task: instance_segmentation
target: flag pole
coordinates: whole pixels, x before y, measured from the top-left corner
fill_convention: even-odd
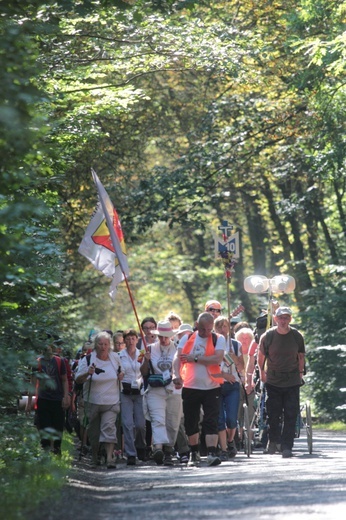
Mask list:
[[[148,347],[145,338],[139,319],[134,300],[132,294],[128,281],[127,277],[123,272],[124,276],[124,279],[128,292],[132,306],[135,316],[140,334],[145,350],[148,351]]]
[[[91,168],[93,179],[97,189],[102,208],[107,224],[110,235],[110,239],[112,243],[119,265],[121,271],[126,285],[131,303],[135,316],[145,350],[148,350],[147,344],[140,323],[134,300],[132,294],[128,281],[127,275],[128,269],[127,260],[125,255],[122,250],[119,240],[115,232],[113,220],[114,207],[106,191],[98,177],[95,171]],[[110,211],[113,213],[111,218]],[[120,219],[118,223],[120,227]],[[106,207],[108,203],[109,208]]]

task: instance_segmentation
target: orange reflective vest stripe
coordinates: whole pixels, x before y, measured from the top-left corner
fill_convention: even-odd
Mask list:
[[[221,369],[219,365],[210,365],[206,367],[208,372],[211,379],[217,383],[221,384],[225,381],[221,378],[217,378],[212,376],[211,374],[217,374],[221,373]],[[193,348],[197,332],[194,332],[189,338],[186,342],[182,350],[182,354],[190,354]],[[215,347],[213,343],[213,338],[211,333],[207,340],[206,348],[205,352],[205,356],[211,356],[215,354]],[[193,366],[192,363],[184,363],[181,367],[180,373],[181,377],[184,381],[189,373],[189,371],[193,370]],[[219,334],[216,335],[219,337]]]

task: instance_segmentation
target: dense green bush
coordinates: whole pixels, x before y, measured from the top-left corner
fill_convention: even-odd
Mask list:
[[[41,450],[38,433],[33,424],[33,417],[20,414],[16,416],[10,415],[1,415],[0,438],[0,486],[2,491],[0,503],[0,517],[9,520],[16,520],[28,518],[28,512],[35,509],[41,500],[49,496],[54,497],[65,482],[66,474],[71,462],[71,453],[73,446],[73,438],[65,434],[64,438],[61,459]]]
[[[341,390],[346,387],[345,380],[346,350],[346,345],[340,345],[336,346],[322,346],[308,352],[307,356],[309,367],[309,372],[307,377],[307,381],[314,403],[314,409],[317,414],[327,421],[333,420],[346,422],[346,392]]]

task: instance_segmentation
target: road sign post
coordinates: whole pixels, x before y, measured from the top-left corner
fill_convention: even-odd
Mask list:
[[[217,236],[214,237],[215,243],[215,257],[222,260],[224,266],[227,286],[227,296],[228,316],[229,320],[231,313],[230,308],[230,282],[232,274],[235,265],[240,256],[239,241],[239,233],[230,234],[233,229],[233,225],[229,225],[225,219],[218,228],[222,233],[222,240]]]

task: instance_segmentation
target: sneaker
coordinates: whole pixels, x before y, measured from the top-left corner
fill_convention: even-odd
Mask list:
[[[284,449],[282,452],[282,457],[285,458],[289,458],[293,456],[292,450],[288,449]]]
[[[174,464],[172,457],[173,456],[169,453],[165,453],[164,455],[163,464],[166,466],[173,466]]]
[[[200,464],[200,456],[198,452],[190,452],[190,454],[188,464],[189,467],[198,467]]]
[[[222,462],[224,461],[228,461],[229,459],[229,455],[227,451],[222,451],[220,455],[220,457],[219,457]]]
[[[187,464],[189,461],[189,457],[188,453],[184,453],[179,456],[179,462],[183,464]]]
[[[221,464],[221,459],[217,456],[211,453],[209,453],[207,457],[207,465],[210,466],[215,466]]]
[[[264,454],[268,454],[272,455],[276,453],[277,449],[277,445],[276,443],[272,441],[268,441],[267,445],[264,451]]]
[[[134,456],[128,456],[127,459],[127,465],[130,466],[135,466],[136,464],[136,457]]]
[[[237,454],[238,453],[235,442],[234,440],[228,443],[228,452],[229,458],[234,458]]]
[[[80,450],[81,454],[81,456],[85,456],[88,455],[89,451],[89,450],[88,446],[84,445],[83,445]]]
[[[107,461],[107,469],[116,469],[116,464],[114,460],[109,460],[111,461]]]
[[[164,454],[162,450],[160,449],[155,449],[153,453],[153,458],[157,465],[161,465],[163,464]]]

